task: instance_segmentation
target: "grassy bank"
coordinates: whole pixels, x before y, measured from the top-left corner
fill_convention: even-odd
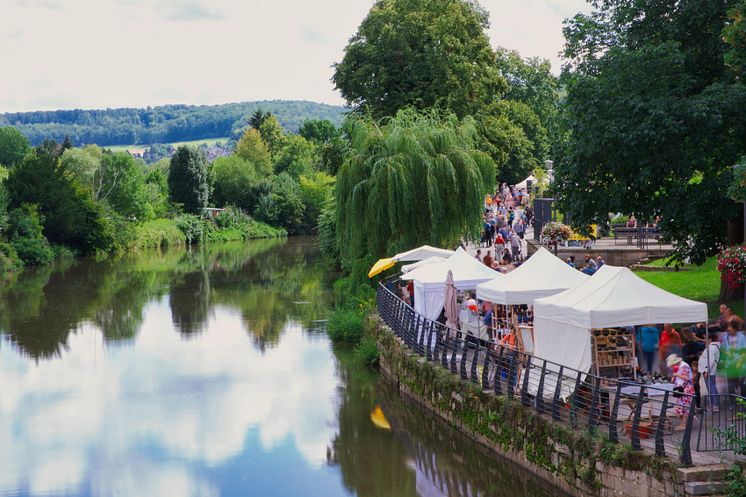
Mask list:
[[[719,304],[718,300],[720,292],[720,274],[717,270],[717,257],[710,257],[702,266],[686,265],[679,271],[642,271],[635,273],[645,280],[663,289],[680,296],[707,303],[710,317],[717,317],[719,313],[718,308]],[[744,307],[742,299],[732,299],[726,302],[738,315],[743,315]],[[664,258],[653,261],[648,265],[661,267],[665,264]]]

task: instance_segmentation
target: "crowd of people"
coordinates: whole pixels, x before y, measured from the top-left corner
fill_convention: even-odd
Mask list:
[[[507,272],[523,259],[523,246],[526,233],[533,220],[533,213],[530,205],[530,194],[524,189],[518,189],[503,182],[492,195],[486,195],[484,203],[483,226],[482,236],[480,240],[480,248],[475,257],[489,267],[502,272]],[[483,255],[481,248],[488,248]]]

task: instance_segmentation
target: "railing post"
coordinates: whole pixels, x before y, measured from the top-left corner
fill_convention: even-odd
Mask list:
[[[536,408],[539,413],[543,413],[545,410],[543,395],[544,386],[546,371],[546,361],[542,361],[542,365],[539,382],[537,389],[536,402]]]
[[[461,345],[461,350],[460,371],[460,375],[463,380],[467,379],[467,372],[466,365],[468,352],[468,348],[466,347],[466,343],[464,340]]]
[[[577,410],[579,398],[580,391],[581,377],[581,373],[579,370],[577,373],[575,386],[569,419],[570,425],[572,428],[576,428],[577,424]]]
[[[655,452],[656,456],[665,456],[665,448],[663,434],[664,436],[664,429],[666,418],[666,414],[668,405],[669,391],[665,390],[663,398],[661,408],[659,415],[655,438]]]
[[[450,360],[450,368],[452,373],[457,373],[458,371],[456,363],[456,356],[458,344],[457,336],[454,336],[451,341],[452,348]]]
[[[560,406],[561,390],[561,386],[562,380],[564,376],[564,366],[560,366],[555,387],[552,405],[552,419],[557,421],[561,420]]]
[[[441,360],[441,364],[443,368],[448,368],[448,339],[449,341],[448,333],[448,329],[446,326],[443,331],[441,339],[442,341]]]
[[[483,363],[482,382],[482,388],[485,390],[489,389],[489,366],[491,362],[490,355],[490,351],[489,347],[485,350],[485,355]]]
[[[504,347],[498,345],[498,355],[495,367],[494,382],[494,389],[495,395],[502,396],[502,380],[501,376],[503,370],[502,363],[504,352]]]
[[[631,445],[633,449],[637,450],[641,450],[640,436],[639,429],[641,418],[642,407],[645,387],[640,384],[640,389],[638,394],[637,401],[635,407],[634,415],[631,430]]]
[[[609,440],[614,443],[619,443],[619,438],[617,426],[617,420],[620,401],[622,384],[621,382],[617,382],[617,387],[612,408],[611,410],[609,424]]]
[[[432,321],[427,320],[425,325],[422,329],[426,330],[427,335],[426,346],[426,358],[428,362],[433,360],[432,339],[433,329],[434,325]]]
[[[694,398],[693,394],[690,398],[689,410],[687,415],[685,428],[682,441],[681,450],[681,463],[685,465],[691,465],[692,461],[690,443],[691,445],[691,437],[694,412],[696,408],[694,404]]]
[[[478,342],[475,348],[473,359],[471,363],[470,374],[470,378],[472,383],[477,384],[479,381],[477,375],[477,365],[479,356],[479,352],[480,348]]]
[[[416,314],[415,327],[415,333],[416,345],[415,349],[419,356],[424,356],[424,330],[425,318],[419,315],[420,314]]]
[[[588,421],[588,430],[593,431],[597,426],[597,418],[596,413],[597,409],[598,399],[600,388],[600,378],[596,376],[594,383]]]
[[[531,365],[531,355],[525,355],[526,359],[526,363],[523,369],[523,379],[521,391],[521,401],[522,405],[527,407],[529,405],[528,398],[528,387]]]

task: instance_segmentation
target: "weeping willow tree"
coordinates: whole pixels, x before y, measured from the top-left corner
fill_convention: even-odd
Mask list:
[[[412,110],[405,110],[379,124],[365,117],[354,121],[351,130],[349,154],[337,177],[337,239],[343,266],[355,277],[362,277],[375,259],[424,244],[452,248],[460,239],[477,235],[481,227],[481,209],[483,196],[494,187],[495,167],[490,156],[474,148],[478,137],[476,124],[470,117],[460,121],[453,115],[443,115],[433,112],[419,114]]]

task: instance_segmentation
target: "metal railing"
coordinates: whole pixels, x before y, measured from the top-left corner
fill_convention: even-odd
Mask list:
[[[621,443],[628,441],[633,449],[654,452],[657,456],[678,455],[682,464],[692,464],[690,443],[695,409],[693,395],[675,392],[662,385],[642,385],[630,380],[605,378],[563,366],[519,351],[511,347],[484,341],[438,322],[422,317],[381,282],[377,291],[377,306],[379,314],[388,327],[413,351],[430,362],[436,363],[484,389],[515,400],[556,422],[562,423],[576,430],[586,430],[595,434],[606,434],[610,442]]]
[[[746,436],[746,398],[732,394],[718,394],[714,395],[702,395],[700,401],[702,412],[699,421],[699,432],[696,449],[698,451],[725,451],[742,450],[743,441]]]

